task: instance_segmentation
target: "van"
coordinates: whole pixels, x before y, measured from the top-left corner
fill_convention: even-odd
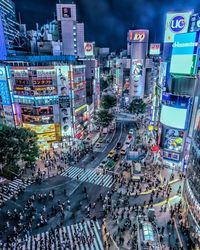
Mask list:
[[[108,128],[106,127],[107,128],[103,128],[103,134],[107,134],[108,132]]]
[[[120,151],[121,156],[122,155],[125,155],[127,153],[127,149],[128,149],[127,145],[124,145]]]

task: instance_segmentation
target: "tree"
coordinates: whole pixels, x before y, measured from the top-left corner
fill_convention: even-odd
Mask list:
[[[94,117],[95,123],[96,125],[102,127],[106,127],[113,121],[114,117],[113,112],[112,114],[109,110],[105,109],[103,109],[99,110],[99,111],[95,113]]]
[[[0,164],[2,167],[2,174],[7,177],[11,177],[11,178],[15,175],[19,175],[21,169],[19,165],[20,160],[27,163],[28,164],[30,164],[34,163],[39,155],[39,150],[37,144],[37,142],[36,133],[33,132],[29,130],[23,128],[19,128],[9,127],[4,125],[1,127],[0,134]]]
[[[128,109],[131,113],[135,114],[144,113],[146,109],[146,105],[143,101],[142,99],[138,98],[134,98],[131,102]]]
[[[103,79],[100,79],[100,87],[101,91],[102,91],[108,87],[109,85],[108,86],[108,81]]]
[[[103,109],[108,109],[113,107],[116,106],[117,102],[117,100],[116,96],[108,94],[104,94],[101,99],[101,105]]]

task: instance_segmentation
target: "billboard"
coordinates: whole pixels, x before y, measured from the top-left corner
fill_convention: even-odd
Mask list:
[[[177,34],[182,33],[186,33],[188,30],[191,13],[192,12],[183,12],[179,13],[167,13],[166,20],[165,30],[164,43],[173,43],[174,41],[174,36]]]
[[[59,101],[59,105],[61,124],[61,134],[63,137],[66,136],[72,136],[72,118],[71,105],[70,100],[71,88],[73,77],[73,76],[69,70],[69,66],[58,66],[57,69],[57,79],[58,85]]]
[[[131,37],[129,37],[130,41],[136,43],[148,43],[149,35],[149,30],[133,30],[129,32],[129,33]]]
[[[136,59],[134,60],[132,60],[132,72],[133,80],[136,82],[138,82],[140,79],[142,75],[143,69],[143,60],[138,59],[138,60]]]
[[[200,31],[200,13],[196,13],[192,15],[190,20],[189,31],[190,32]]]
[[[37,133],[37,134],[41,134],[46,133],[55,132],[55,124],[40,125],[36,125],[23,123],[23,127],[27,129],[29,129]]]
[[[85,56],[93,56],[94,54],[94,46],[92,42],[85,42],[84,45]]]
[[[183,108],[178,108],[170,106],[164,105],[162,103],[161,113],[160,122],[165,125],[171,127],[181,129],[185,129],[186,125],[187,111],[187,109]]]
[[[40,141],[55,141],[56,140],[56,136],[55,133],[46,133],[44,134],[38,134],[37,136],[37,140]]]
[[[6,68],[4,67],[0,67],[0,95],[2,100],[2,104],[5,106],[10,106],[11,104],[9,89],[8,82],[6,75]]]
[[[57,20],[60,21],[76,21],[76,5],[74,4],[58,4],[56,5],[57,13]]]
[[[191,33],[179,34],[175,36],[173,46],[171,62],[170,69],[170,73],[175,74],[181,74],[192,75],[196,74],[196,69],[198,50],[199,32],[193,32]]]
[[[160,43],[154,43],[150,44],[149,56],[150,55],[160,55],[161,45]]]
[[[164,149],[172,151],[179,153],[181,153],[183,149],[184,139],[184,132],[176,129],[166,129],[165,135],[164,138]]]
[[[142,98],[144,93],[144,84],[145,80],[144,73],[145,75],[144,69],[143,60],[139,59],[132,59],[131,68],[131,79],[130,92],[131,92],[133,96],[137,96]]]

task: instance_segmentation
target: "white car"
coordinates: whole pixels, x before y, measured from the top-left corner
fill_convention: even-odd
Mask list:
[[[106,157],[100,164],[99,167],[104,168],[105,165],[107,164],[108,160]]]
[[[134,133],[134,129],[131,128],[129,131],[129,134],[133,135]]]

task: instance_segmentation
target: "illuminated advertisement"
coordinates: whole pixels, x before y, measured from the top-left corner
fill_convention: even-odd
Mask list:
[[[149,56],[150,55],[160,55],[161,44],[157,43],[154,43],[150,44]]]
[[[9,89],[8,82],[6,76],[6,69],[4,67],[0,67],[0,93],[2,101],[2,104],[5,106],[10,106],[11,104]]]
[[[40,124],[45,124],[54,123],[54,119],[53,115],[51,116],[46,116],[48,115],[42,116],[36,116],[22,115],[22,119],[24,123]]]
[[[92,42],[88,42],[84,43],[84,46],[85,56],[93,56],[94,54],[94,47]]]
[[[187,97],[178,96],[169,94],[165,94],[162,98],[162,102],[160,122],[165,125],[171,127],[179,129],[186,129],[188,125],[187,117],[189,113],[190,108],[191,98]]]
[[[184,132],[176,129],[166,129],[164,141],[164,149],[181,153],[183,149],[184,137]]]
[[[143,60],[139,60],[141,59],[137,60],[133,60],[132,63],[132,70],[133,80],[136,82],[138,82],[140,79],[142,75],[143,69]]]
[[[35,85],[52,85],[53,83],[52,79],[46,79],[40,80],[36,79],[38,80],[32,80],[32,83]],[[20,84],[19,82],[18,84]],[[17,82],[16,83],[17,85]]]
[[[69,20],[76,21],[76,6],[75,8],[74,4],[58,4],[56,5],[57,11],[57,19],[58,21],[62,21]]]
[[[67,66],[59,66],[61,67],[57,67],[57,72],[58,70],[57,77],[58,86],[59,100],[60,117],[61,121],[61,133],[63,137],[66,136],[71,136],[72,134],[72,118],[70,102],[70,96],[71,90],[70,88],[71,74],[69,74],[69,67]]]
[[[55,69],[38,69],[37,67],[36,72],[37,79],[38,78],[49,78],[56,77],[56,73]],[[33,69],[34,71],[34,68]]]
[[[149,35],[149,31],[147,30],[134,30],[129,33],[130,34],[131,34],[129,38],[130,40],[130,37],[132,42],[147,43],[148,41]]]
[[[66,7],[62,7],[62,17],[65,18],[71,18],[71,8]]]
[[[189,32],[191,32],[200,31],[200,13],[196,13],[192,15],[190,21]]]
[[[162,86],[160,87],[165,86],[166,79],[167,69],[167,62],[162,62],[160,63],[159,74],[159,85]]]
[[[177,161],[181,160],[180,159],[180,154],[178,153],[166,151],[163,151],[163,158],[172,160]]]
[[[70,86],[69,86],[70,84],[68,78],[69,66],[59,66],[61,67],[57,67],[57,77],[58,91],[58,95],[60,96],[64,96],[69,95],[70,90]]]
[[[49,87],[45,86],[41,87],[42,86],[22,86],[16,85],[18,86],[14,86],[14,90],[16,91],[16,94],[23,95],[38,96],[53,95],[57,95],[57,87],[55,86],[47,86]]]
[[[175,74],[180,74],[193,75],[196,73],[196,69],[198,50],[199,32],[191,32],[193,33],[180,34],[175,36],[175,39],[173,45],[172,56],[171,60],[170,73]]]
[[[139,59],[134,59],[132,60],[131,69],[131,85],[135,86],[134,87],[134,95],[137,96],[141,97],[143,96],[144,88],[144,79],[143,64],[143,60]]]
[[[19,69],[21,70],[17,69],[13,69],[13,73],[14,77],[27,78],[28,78],[28,70],[26,69]]]
[[[37,133],[38,134],[42,133],[46,133],[55,132],[55,126],[54,124],[40,125],[35,125],[23,123],[23,127],[27,129],[29,129]]]
[[[167,43],[173,43],[175,34],[184,33],[186,33],[188,30],[189,23],[191,14],[191,12],[184,12],[180,13],[167,13],[166,19],[165,32],[164,42]]]
[[[56,136],[55,133],[47,133],[43,134],[37,134],[37,140],[40,141],[55,141],[56,140]]]
[[[161,111],[161,115],[160,122],[165,125],[168,126],[181,129],[185,129],[185,125],[187,114],[187,109],[171,107],[170,106],[162,105]]]
[[[53,106],[41,107],[36,107],[38,108],[34,107],[35,108],[29,107],[25,107],[21,106],[21,113],[25,115],[48,115],[53,114]]]
[[[30,83],[28,79],[15,79],[15,84],[18,85],[29,85]]]

